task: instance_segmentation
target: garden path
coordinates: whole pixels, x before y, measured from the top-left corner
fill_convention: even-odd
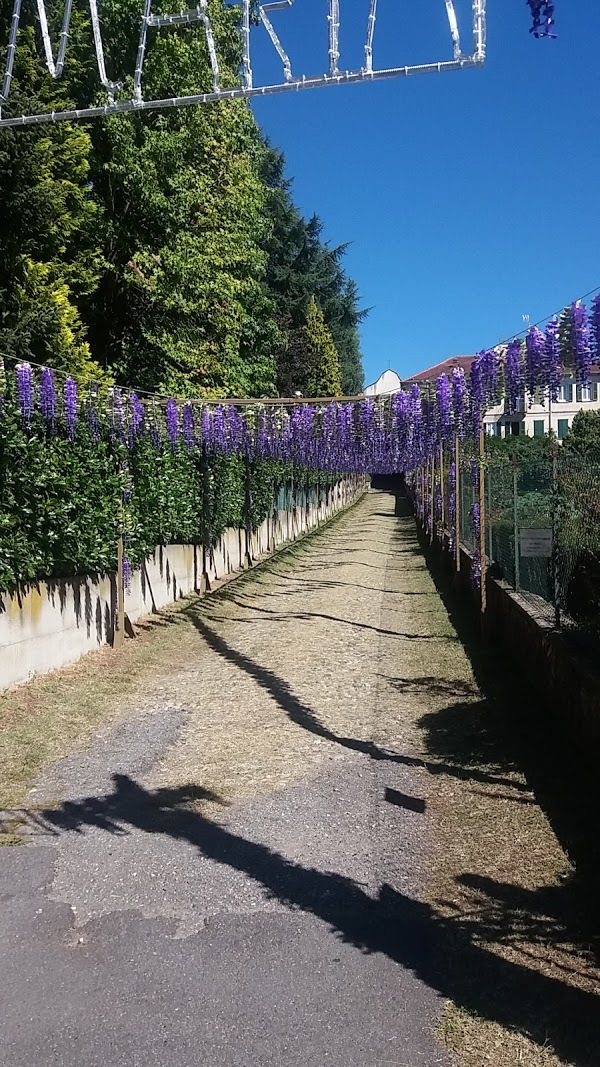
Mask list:
[[[422,896],[432,832],[422,762],[415,746],[414,721],[432,706],[432,679],[437,701],[470,694],[471,671],[425,564],[411,520],[395,518],[393,496],[372,492],[326,528],[218,593],[148,623],[178,634],[171,669],[143,677],[116,723],[97,732],[88,746],[53,764],[27,799],[29,847],[4,849],[0,874],[0,968],[3,976],[1,1067],[168,1067],[335,1067],[441,1067],[454,1062],[433,1033],[444,1006],[431,974],[430,925]]]

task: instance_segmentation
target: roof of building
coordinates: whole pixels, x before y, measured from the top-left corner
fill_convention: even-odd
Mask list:
[[[422,381],[432,381],[440,375],[451,373],[454,368],[459,367],[468,372],[475,357],[472,355],[464,355],[451,357],[431,367],[417,373],[411,375],[404,380],[404,384],[409,384]]]
[[[372,396],[383,395],[396,392],[400,390],[402,386],[401,380],[397,373],[387,368],[379,377],[376,382],[366,387],[363,393],[367,396]]]

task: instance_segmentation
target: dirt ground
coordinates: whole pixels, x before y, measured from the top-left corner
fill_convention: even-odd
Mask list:
[[[198,936],[207,917],[228,910],[222,901],[248,892],[258,908],[256,889],[219,877],[204,901],[202,922],[189,905],[196,876],[188,855],[168,859],[184,875],[173,892],[160,885],[161,852],[140,850],[153,828],[123,801],[124,789],[140,788],[164,835],[190,843],[213,863],[199,894],[227,861],[227,840],[206,845],[206,826],[249,840],[284,860],[277,877],[243,850],[236,866],[277,906],[309,913],[368,954],[383,956],[418,982],[405,993],[421,1023],[416,1037],[407,1022],[405,1057],[374,1062],[536,1067],[596,1067],[600,1062],[599,983],[586,887],[566,823],[578,813],[569,808],[551,746],[540,746],[537,730],[499,664],[499,650],[482,650],[444,583],[427,565],[412,519],[394,517],[393,497],[373,491],[345,515],[213,596],[191,599],[146,621],[120,652],[102,651],[69,668],[0,696],[0,798],[4,844],[36,849],[40,838],[53,837],[51,899],[68,905],[77,917],[73,928],[136,907],[145,919],[166,915],[178,922],[178,937]],[[386,935],[375,935],[339,919],[355,908],[360,891],[360,909],[373,902]],[[139,867],[152,873],[132,895],[128,876],[135,837]],[[421,943],[413,953],[393,926],[418,928]],[[322,905],[323,877],[335,899],[332,911]],[[307,870],[320,890],[301,891]],[[82,842],[81,825],[94,826],[94,837]],[[393,1030],[392,1015],[381,1026]]]

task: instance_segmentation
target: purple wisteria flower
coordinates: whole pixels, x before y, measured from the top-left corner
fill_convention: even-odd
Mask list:
[[[34,410],[34,384],[31,366],[27,363],[19,363],[16,367],[17,396],[24,428],[31,429],[31,422]]]
[[[600,292],[592,299],[590,321],[593,353],[596,363],[600,363]]]
[[[451,550],[455,547],[457,534],[456,527],[456,465],[453,459],[450,465],[449,476],[449,505],[448,509],[449,531],[449,542]]]
[[[481,525],[480,506],[478,502],[474,502],[472,509],[472,520],[474,543],[473,557],[472,578],[475,585],[479,588],[481,584],[481,543],[480,539],[481,533]],[[479,479],[478,474],[476,486],[478,490]]]
[[[523,350],[522,343],[515,339],[507,345],[504,364],[504,377],[508,414],[513,414],[517,411],[524,393],[525,375],[523,361]]]
[[[204,405],[201,414],[201,435],[203,448],[208,452],[212,451],[214,443],[213,438],[213,414],[211,409],[208,405]]]
[[[526,340],[526,383],[529,394],[529,403],[533,402],[536,391],[545,387],[545,336],[538,327],[533,326],[527,331]]]
[[[470,394],[469,417],[471,434],[476,440],[480,434],[484,413],[485,415],[485,389],[482,365],[483,361],[484,353],[479,353],[472,363],[469,376]]]
[[[167,401],[165,411],[165,417],[167,433],[173,449],[176,448],[179,436],[179,412],[175,400],[171,398]]]
[[[129,592],[131,588],[132,574],[132,567],[127,555],[123,555],[123,582],[125,591]]]
[[[56,423],[57,411],[57,395],[53,371],[49,368],[43,368],[41,375],[38,397],[38,406],[45,423],[47,429],[50,434],[54,433]]]
[[[557,402],[561,382],[562,366],[559,338],[559,320],[554,316],[547,324],[545,335],[544,352],[544,373],[549,392],[550,401]]]
[[[450,382],[446,375],[442,374],[436,380],[436,426],[438,441],[439,443],[450,440],[452,433],[452,417],[451,413],[452,405],[452,396]]]
[[[464,370],[460,367],[454,367],[452,371],[452,401],[454,422],[455,430],[459,437],[463,437],[466,430],[467,406],[467,388]]]
[[[195,422],[193,406],[188,400],[184,405],[183,409],[182,424],[182,434],[186,447],[188,451],[193,448],[195,441]]]
[[[156,450],[160,449],[162,444],[161,425],[161,419],[160,421],[156,402],[152,400],[152,406],[148,415],[148,426],[150,438],[153,445]]]
[[[577,381],[583,384],[589,384],[590,380],[592,357],[590,338],[590,332],[586,306],[574,301],[570,306],[569,315],[570,333],[573,356],[573,360]]]
[[[75,437],[76,429],[78,402],[76,384],[72,377],[68,377],[64,383],[63,392],[63,406],[68,439],[72,442]]]
[[[557,35],[552,32],[555,23],[554,16],[554,0],[526,0],[532,14],[532,24],[529,32],[533,34],[535,38],[543,38],[545,37],[555,39]]]
[[[128,398],[129,420],[129,441],[131,445],[134,440],[142,434],[144,427],[144,421],[145,413],[144,406],[135,392],[130,392]]]

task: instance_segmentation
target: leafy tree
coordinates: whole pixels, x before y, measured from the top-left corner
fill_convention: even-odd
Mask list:
[[[335,396],[341,394],[340,361],[330,331],[325,323],[323,313],[312,296],[306,312],[306,323],[303,330],[310,359],[306,388],[308,395],[316,397]]]
[[[81,379],[98,376],[98,368],[92,363],[77,302],[95,287],[102,259],[96,233],[100,209],[90,196],[89,185],[91,141],[86,128],[79,124],[62,123],[50,126],[3,129],[0,139],[0,198],[3,208],[0,218],[0,349],[18,357],[47,362],[58,369],[74,373]],[[73,106],[64,83],[52,81],[36,49],[32,10],[28,6],[23,10],[11,95],[3,110],[6,115]],[[0,0],[0,24],[10,26],[12,4]],[[73,18],[74,33],[81,31],[86,19],[75,11]]]
[[[592,458],[600,458],[600,411],[579,411],[575,417],[563,445],[564,452],[580,455],[585,455]]]
[[[358,329],[367,312],[359,309],[359,299],[355,282],[347,276],[342,266],[346,245],[333,248],[322,240],[323,224],[317,216],[304,220],[291,200],[291,181],[285,179],[283,156],[271,148],[264,161],[263,174],[269,193],[266,206],[272,222],[272,230],[266,247],[268,252],[267,287],[277,309],[278,320],[285,332],[301,330],[310,298],[314,297],[322,311],[325,322],[331,333],[340,358],[342,391],[347,394],[358,394],[363,388],[363,378]],[[302,341],[296,337],[281,346],[278,370],[278,383],[289,380],[287,351],[297,351]],[[290,392],[279,384],[280,393]]]

